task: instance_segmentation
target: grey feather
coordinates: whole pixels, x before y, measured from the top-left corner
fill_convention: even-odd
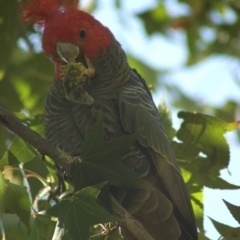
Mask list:
[[[97,74],[91,79],[91,83],[85,87],[85,91],[94,98],[94,103],[90,106],[83,105],[69,100],[66,96],[62,83],[58,80],[54,81],[46,100],[45,113],[45,126],[46,136],[53,144],[67,152],[73,156],[77,156],[81,155],[81,147],[85,135],[92,127],[96,120],[99,110],[103,111],[102,112],[105,136],[106,140],[135,132],[144,127],[144,129],[138,140],[121,158],[124,163],[138,173],[141,177],[152,185],[155,190],[143,189],[128,190],[118,189],[115,195],[129,211],[132,211],[133,215],[141,221],[149,233],[157,240],[173,240],[177,239],[186,240],[197,240],[196,226],[193,213],[188,194],[184,183],[175,157],[173,151],[164,131],[160,117],[145,82],[137,72],[131,69],[128,65],[126,57],[119,44],[116,41],[109,49],[107,55],[103,54],[94,62],[92,62]],[[128,240],[133,240],[133,238],[126,238]]]

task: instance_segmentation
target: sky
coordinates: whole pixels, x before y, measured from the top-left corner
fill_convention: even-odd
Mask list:
[[[170,40],[160,35],[156,34],[149,38],[144,31],[143,25],[139,19],[133,17],[133,13],[139,13],[155,6],[157,1],[153,0],[139,0],[138,2],[125,0],[121,1],[123,7],[121,11],[115,9],[114,4],[115,1],[109,0],[99,0],[97,10],[93,12],[95,17],[111,30],[124,49],[147,63],[157,69],[171,69],[172,73],[167,79],[168,82],[177,86],[182,89],[187,95],[204,103],[216,106],[220,106],[230,99],[239,100],[239,88],[233,78],[233,74],[239,67],[239,62],[231,58],[222,56],[213,56],[198,64],[188,68],[182,68],[187,57],[187,50],[185,46],[185,37],[182,33],[174,32],[174,39]],[[235,205],[239,205],[240,191],[229,191],[213,190],[205,188],[204,193],[205,217],[205,226],[207,230],[206,235],[211,239],[218,239],[220,235],[214,228],[207,215],[216,220],[220,220],[226,224],[235,227],[240,226],[233,218],[222,201],[224,199]],[[239,143],[236,137],[236,133],[232,133],[227,133],[226,137],[231,147],[231,160],[228,169],[221,172],[221,176],[226,180],[240,186],[239,169]],[[189,11],[186,7],[178,7],[174,0],[165,1],[171,14],[177,14]],[[171,104],[171,97],[163,92],[157,92],[154,96],[155,103],[158,105],[162,97],[167,98],[166,102]],[[176,116],[177,110],[172,110],[174,128],[179,128],[180,122]],[[206,39],[211,38],[211,32],[207,31],[204,32]],[[228,13],[227,21],[233,21],[235,17]],[[218,16],[212,16],[218,21]],[[89,0],[82,1],[83,5]]]

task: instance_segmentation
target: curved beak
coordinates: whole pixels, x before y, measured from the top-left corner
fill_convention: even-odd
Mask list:
[[[76,59],[79,55],[80,51],[79,47],[71,43],[67,43],[57,42],[56,46],[56,50],[58,55],[64,62],[68,63],[75,62]]]

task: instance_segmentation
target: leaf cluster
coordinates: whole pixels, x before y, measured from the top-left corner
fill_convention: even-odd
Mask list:
[[[52,207],[50,204],[43,204],[44,197],[48,196],[54,191],[56,182],[54,181],[56,173],[52,164],[48,161],[42,163],[44,168],[47,172],[47,176],[53,181],[50,181],[36,172],[24,167],[22,178],[26,178],[33,177],[41,181],[43,185],[37,194],[33,195],[36,208],[32,214],[35,224],[35,233],[42,236],[41,230],[45,227],[48,236],[56,240],[69,237],[72,239],[89,239],[89,227],[100,223],[115,222],[120,219],[111,214],[110,193],[106,185],[116,186],[128,189],[131,188],[149,188],[148,184],[143,181],[135,172],[120,162],[120,157],[137,139],[140,133],[136,133],[108,141],[104,141],[104,132],[101,112],[98,117],[95,125],[85,137],[82,148],[82,154],[73,165],[72,175],[73,179],[72,187],[75,189],[73,193],[64,197]],[[4,178],[8,171],[21,171],[19,164],[25,163],[27,165],[28,162],[40,162],[39,154],[28,144],[24,143],[22,139],[16,137],[0,161],[2,169],[1,182],[2,190],[0,194],[1,200],[1,218],[3,222],[5,218],[2,214],[7,214],[6,210],[14,213],[20,218],[29,231],[32,227],[30,227],[30,197],[24,185],[18,185],[10,182]],[[27,119],[18,114],[22,119],[23,122],[28,123],[29,127],[35,128],[40,123],[34,119]],[[101,228],[98,232],[99,237],[113,234],[110,230],[103,232]],[[57,223],[52,220],[51,216],[58,217]],[[47,210],[47,215],[43,215],[39,212]],[[54,224],[57,225],[53,236]],[[34,190],[36,186],[29,183]],[[98,196],[103,188],[102,196]],[[104,205],[109,210],[104,209]],[[32,194],[36,191],[31,191]]]

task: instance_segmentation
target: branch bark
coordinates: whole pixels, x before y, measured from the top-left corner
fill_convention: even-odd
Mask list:
[[[111,195],[112,208],[115,215],[120,218],[123,219],[123,224],[120,225],[122,225],[134,236],[139,240],[154,240],[154,239],[147,231],[144,227],[141,222],[138,221],[138,220],[128,213],[126,209]]]
[[[49,157],[53,159],[53,161],[59,164],[65,168],[67,170],[69,170],[71,165],[75,160],[69,155],[54,146],[48,141],[32,130],[30,129],[26,126],[20,121],[11,113],[2,107],[0,105],[0,122],[3,126],[17,135],[25,141],[34,147],[40,154],[49,156]]]
[[[38,134],[26,126],[20,121],[11,113],[2,107],[0,105],[0,122],[3,126],[17,135],[36,149],[40,154],[49,156],[55,162],[59,164],[67,170],[69,170],[72,163],[75,161],[74,158],[69,155],[61,150],[52,145],[50,142],[43,138]],[[131,215],[121,205],[112,195],[111,197],[112,205],[114,214],[123,220],[122,222],[125,228],[139,240],[155,240],[147,231],[141,223]]]

